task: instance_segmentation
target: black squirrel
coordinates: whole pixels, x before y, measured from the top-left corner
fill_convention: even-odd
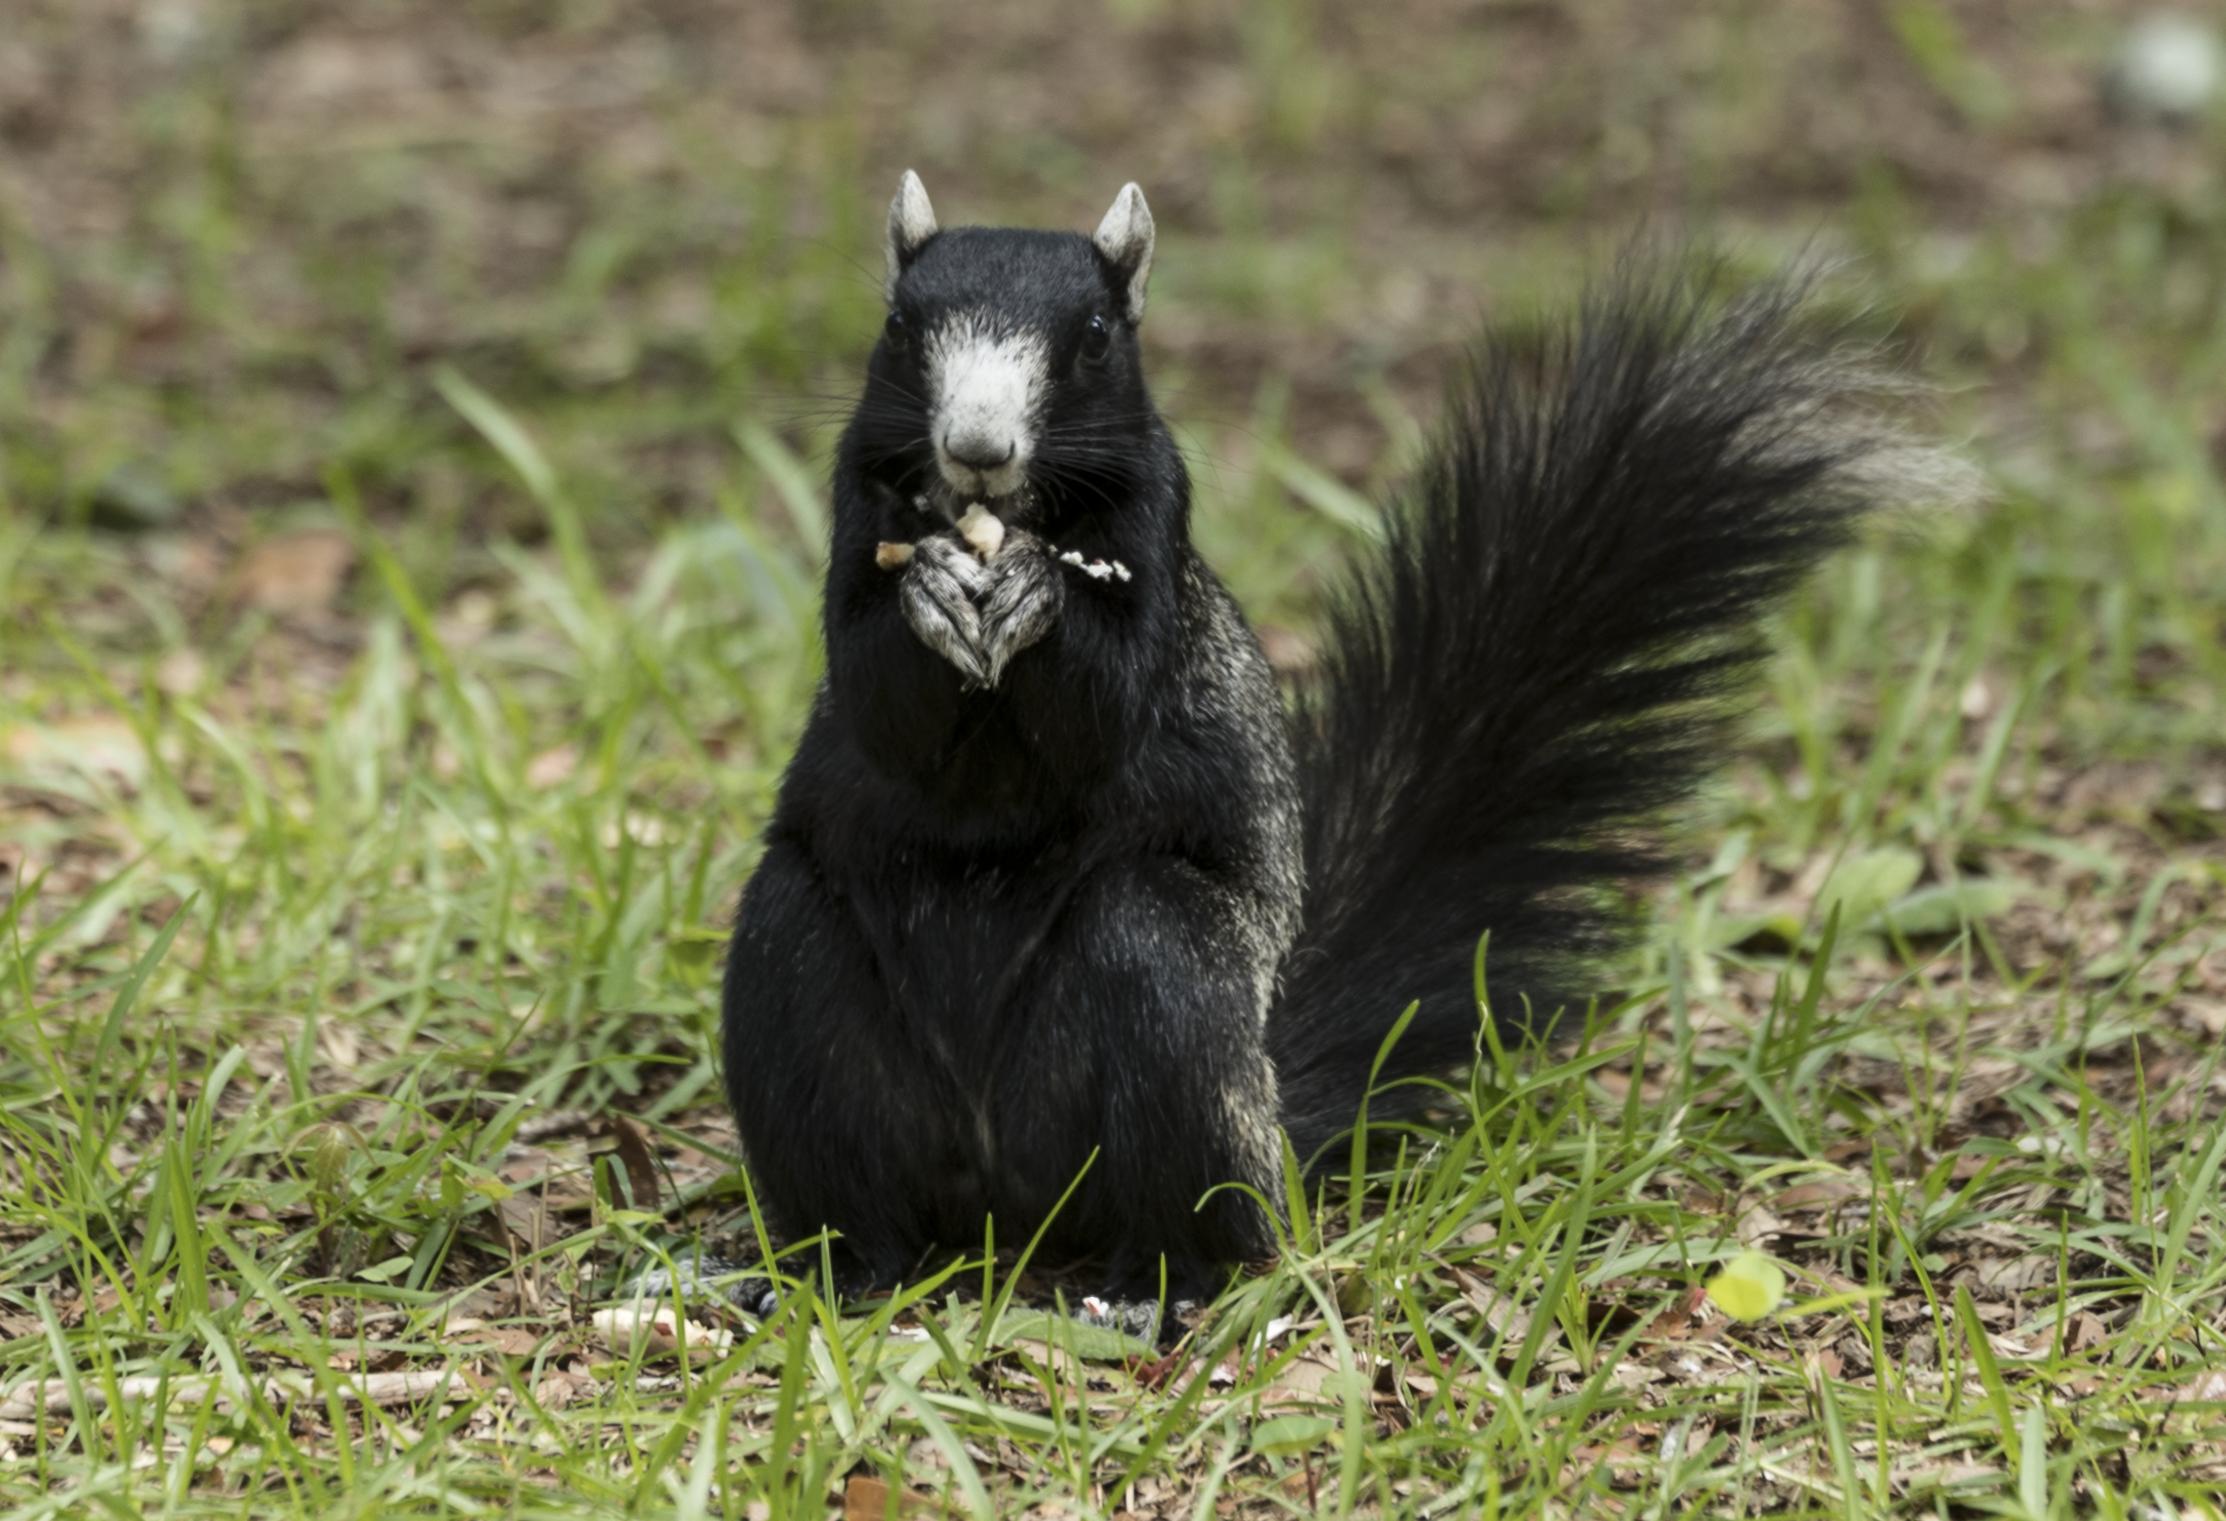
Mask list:
[[[840,1292],[893,1282],[932,1250],[1024,1242],[1047,1220],[1046,1255],[1096,1263],[1109,1287],[1199,1291],[1217,1269],[1273,1256],[1283,1132],[1305,1159],[1351,1128],[1393,1021],[1420,1002],[1380,1081],[1456,1072],[1477,1049],[1473,956],[1488,930],[1493,1015],[1512,1028],[1587,999],[1587,975],[1631,934],[1617,891],[1666,867],[1648,826],[1719,758],[1764,648],[1756,620],[1876,508],[1909,499],[1952,473],[1883,418],[1895,379],[1809,312],[1799,275],[1728,294],[1708,271],[1630,260],[1541,345],[1487,340],[1467,370],[1437,444],[1333,607],[1318,678],[1289,713],[1251,628],[1190,542],[1188,474],[1145,383],[1138,343],[1155,234],[1142,192],[1125,186],[1094,235],[938,225],[920,180],[908,172],[888,215],[886,324],[836,460],[824,613],[827,671],[740,906],[724,983],[724,1076],[758,1198],[779,1233],[833,1229]],[[1429,1091],[1416,1083],[1377,1094],[1372,1118],[1414,1117]]]

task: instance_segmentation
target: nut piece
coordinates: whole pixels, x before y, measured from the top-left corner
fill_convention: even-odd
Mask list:
[[[882,570],[894,570],[906,564],[913,557],[915,546],[907,543],[883,541],[877,544],[875,555],[875,565]]]
[[[975,503],[955,522],[958,531],[979,558],[986,562],[996,555],[1004,540],[1006,529],[1002,520],[990,512],[981,503]]]
[[[1067,551],[1056,555],[1059,561],[1082,571],[1095,580],[1104,581],[1115,578],[1124,583],[1133,580],[1133,572],[1120,560],[1089,560],[1079,551]]]

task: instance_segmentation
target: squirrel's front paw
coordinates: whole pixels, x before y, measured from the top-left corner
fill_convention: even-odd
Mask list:
[[[1063,605],[1065,588],[1040,541],[1018,530],[1009,530],[1001,551],[988,567],[989,587],[981,605],[981,647],[987,683],[994,687],[1015,655],[1042,639],[1056,622]]]
[[[988,587],[990,573],[961,543],[947,537],[936,536],[921,540],[903,564],[899,603],[908,624],[923,643],[949,661],[970,683],[987,686],[994,683],[984,656],[984,616],[976,601]]]

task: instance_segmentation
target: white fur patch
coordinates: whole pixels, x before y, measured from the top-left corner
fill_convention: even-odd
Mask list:
[[[1035,428],[1049,382],[1049,351],[1042,339],[1032,334],[1001,332],[972,313],[955,316],[935,329],[924,350],[931,403],[931,432],[940,469],[947,483],[964,497],[997,498],[1009,495],[1024,483],[1035,440]]]

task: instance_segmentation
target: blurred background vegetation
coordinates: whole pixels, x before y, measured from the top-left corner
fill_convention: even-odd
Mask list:
[[[2218,379],[2216,344],[2186,346],[2221,310],[2216,259],[2221,222],[2217,112],[2163,127],[2145,110],[2111,110],[2110,67],[2146,11],[2126,0],[1830,0],[1662,5],[1642,0],[1396,0],[1360,9],[1312,1],[919,4],[446,0],[10,0],[0,76],[0,430],[8,500],[60,522],[217,520],[315,501],[328,468],[346,466],[375,507],[403,506],[464,542],[536,528],[429,378],[453,365],[529,423],[572,481],[599,543],[619,548],[669,517],[697,514],[734,469],[733,423],[753,418],[793,439],[847,381],[875,324],[879,216],[901,168],[919,167],[946,218],[1088,227],[1124,179],[1146,185],[1165,238],[1150,355],[1175,411],[1194,424],[1275,411],[1334,476],[1360,482],[1385,460],[1392,402],[1424,406],[1474,318],[1569,293],[1577,268],[1640,223],[1722,233],[1763,251],[1813,239],[1865,255],[1946,377],[1986,382],[1971,421],[2013,450],[2040,442],[2021,387],[2089,329],[2172,340],[2124,378],[2170,402]]]

